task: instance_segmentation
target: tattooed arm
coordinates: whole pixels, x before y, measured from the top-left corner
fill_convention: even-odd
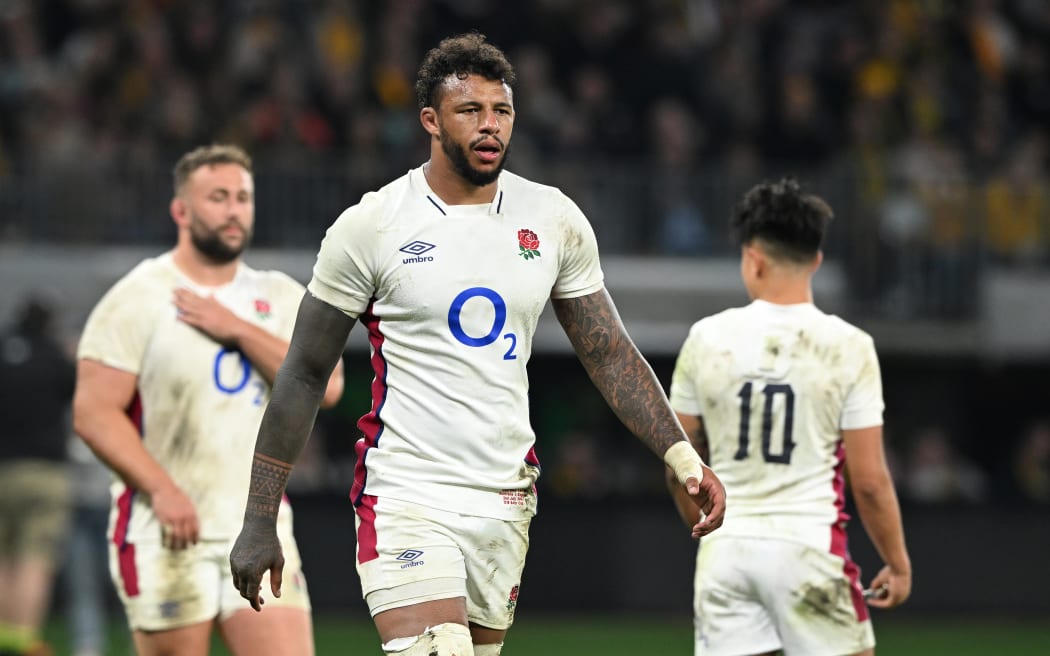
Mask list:
[[[551,299],[554,311],[590,378],[622,423],[647,446],[676,470],[680,482],[705,515],[693,528],[694,536],[706,534],[721,525],[724,512],[725,494],[722,484],[710,469],[701,463],[671,408],[660,382],[627,333],[608,293],[604,289],[586,296],[568,299]],[[683,467],[695,467],[696,477]]]
[[[271,593],[280,597],[281,576],[284,561],[276,531],[276,520],[289,475],[308,439],[329,378],[341,355],[348,335],[355,321],[336,308],[306,293],[301,303],[288,353],[276,376],[270,401],[264,414],[256,442],[248,498],[242,528],[230,556],[234,584],[255,610],[261,610],[260,579],[268,569],[271,573]]]

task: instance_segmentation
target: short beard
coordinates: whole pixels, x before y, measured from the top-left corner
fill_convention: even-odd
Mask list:
[[[450,161],[455,171],[468,182],[479,187],[485,186],[497,180],[505,165],[510,145],[504,144],[501,160],[495,169],[489,172],[478,170],[470,164],[466,149],[453,141],[444,129],[439,128],[439,138],[443,151]]]
[[[250,231],[245,231],[245,236],[239,247],[232,247],[222,240],[220,232],[225,226],[221,227],[217,230],[209,231],[199,219],[192,217],[190,228],[191,241],[196,249],[206,258],[216,264],[225,264],[235,261],[243,252],[250,242],[252,235]]]

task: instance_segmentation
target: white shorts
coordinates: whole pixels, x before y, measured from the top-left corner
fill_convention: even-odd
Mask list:
[[[721,536],[702,539],[697,556],[694,595],[696,656],[736,656],[782,650],[785,655],[836,656],[856,653],[875,646],[874,635],[859,581],[859,570],[849,558],[784,540]]]
[[[461,597],[466,598],[468,621],[500,631],[509,628],[513,622],[521,576],[528,547],[528,529],[532,518],[514,521],[458,514],[402,501],[365,495],[357,509],[357,568],[365,599],[373,616],[386,610],[434,600]]]
[[[110,543],[110,573],[123,604],[130,629],[149,631],[167,630],[216,619],[224,620],[237,611],[250,608],[249,602],[240,596],[233,584],[229,558],[232,541],[200,541],[184,550],[169,550],[157,542],[120,545]],[[281,597],[276,598],[270,593],[269,572],[264,575],[261,588],[266,607],[289,607],[310,610],[310,601],[296,543],[290,535],[281,534],[281,544],[285,560],[282,576]]]

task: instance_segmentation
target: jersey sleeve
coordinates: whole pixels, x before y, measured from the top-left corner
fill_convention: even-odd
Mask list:
[[[125,277],[112,287],[102,298],[90,313],[78,344],[77,359],[89,359],[136,375],[140,373],[141,364],[155,324],[153,312],[145,311],[143,305],[155,302],[151,291]]]
[[[700,364],[699,350],[700,340],[695,326],[690,332],[678,354],[673,372],[669,396],[670,403],[673,409],[680,414],[692,416],[702,416],[699,393],[697,389],[698,371]]]
[[[860,366],[854,382],[846,397],[839,426],[843,430],[867,428],[882,425],[884,405],[880,368],[873,340],[865,334],[856,347]]]
[[[356,319],[368,306],[376,288],[374,260],[378,236],[374,214],[378,209],[368,193],[361,203],[344,211],[329,228],[322,242],[307,289],[315,297],[339,309],[349,316]]]
[[[564,212],[565,222],[565,234],[558,276],[552,289],[551,298],[558,299],[574,298],[588,295],[603,288],[604,278],[600,265],[597,242],[593,229],[583,213],[575,203],[559,191],[560,211]]]

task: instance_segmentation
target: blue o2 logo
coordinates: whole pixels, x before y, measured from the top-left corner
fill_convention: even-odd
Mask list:
[[[217,354],[214,361],[213,372],[213,379],[217,389],[227,394],[235,394],[243,389],[247,385],[250,375],[250,364],[246,356],[238,350],[223,347]],[[240,370],[240,378],[235,383],[231,385],[229,380],[224,380],[223,373],[223,361],[230,356],[239,358]]]
[[[490,345],[498,339],[506,323],[507,313],[506,301],[495,291],[484,287],[473,287],[465,290],[456,296],[452,302],[448,314],[448,324],[451,332],[456,339],[467,346],[476,347],[482,347]],[[475,298],[483,298],[492,303],[494,311],[493,324],[487,334],[477,337],[469,335],[464,329],[460,319],[463,307],[469,301]],[[511,343],[502,359],[511,360],[518,358],[514,352],[516,345],[516,336],[512,333],[507,333],[502,336]]]
[[[213,366],[213,382],[219,391],[229,395],[233,395],[243,391],[249,384],[251,380],[251,361],[239,350],[222,347],[216,355]],[[264,401],[268,387],[266,383],[257,377],[252,384],[255,393],[251,400],[253,405],[261,405]],[[236,359],[236,363],[232,366],[223,364],[231,357]],[[229,372],[232,367],[233,372]]]

